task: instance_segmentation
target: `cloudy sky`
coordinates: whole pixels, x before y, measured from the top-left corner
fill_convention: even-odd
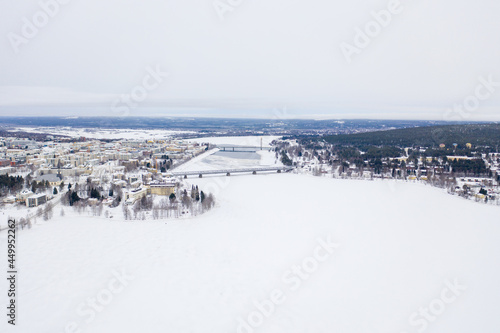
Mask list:
[[[346,0],[166,0],[162,1],[98,0],[5,0],[0,3],[0,115],[178,115],[271,117],[277,113],[294,117],[388,118],[470,120],[500,120],[500,2],[496,0],[400,0]]]

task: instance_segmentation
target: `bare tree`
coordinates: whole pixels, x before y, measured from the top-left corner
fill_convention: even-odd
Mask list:
[[[122,209],[125,221],[126,220],[127,220],[131,219],[131,213],[127,206],[123,204]]]
[[[36,215],[37,217],[42,215],[43,214],[43,210],[42,207],[39,207],[37,210],[35,217]]]
[[[159,218],[160,213],[160,209],[158,205],[154,205],[152,211],[152,215],[155,220]]]
[[[138,200],[133,207],[134,219],[137,219],[137,217],[141,209],[141,202],[142,201]]]
[[[22,230],[23,230],[26,225],[26,219],[22,217],[19,220],[18,224],[20,225]]]
[[[97,209],[97,216],[101,216],[103,211],[103,206],[102,202],[98,204]]]
[[[190,196],[188,195],[186,190],[184,190],[181,200],[183,206],[187,208],[191,208],[190,207],[192,203],[192,200]]]
[[[202,207],[204,211],[210,210],[215,204],[215,199],[212,193],[211,193],[203,200],[202,205]]]
[[[159,204],[160,214],[161,218],[168,217],[169,207],[168,201],[166,199],[162,199]]]
[[[140,209],[143,210],[151,210],[153,206],[153,200],[152,196],[145,196],[141,198],[140,203]]]

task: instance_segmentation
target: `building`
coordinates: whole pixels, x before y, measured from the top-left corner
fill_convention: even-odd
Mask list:
[[[27,198],[26,201],[26,206],[29,207],[36,207],[47,202],[47,198],[46,194],[37,194],[39,195],[34,195]]]
[[[48,181],[49,185],[52,186],[57,186],[61,185],[62,181],[62,179],[57,176],[59,175],[53,174],[45,174],[47,175],[42,175],[38,177],[35,179],[34,180],[38,182],[44,182]]]
[[[14,196],[7,196],[7,197],[3,199],[3,203],[10,204],[15,203],[16,201],[16,197]]]
[[[63,176],[79,176],[83,174],[89,173],[87,169],[81,168],[69,168],[63,167],[65,168],[43,168],[39,169],[39,171],[44,173],[45,174],[60,174]]]
[[[14,173],[16,170],[15,168],[11,167],[0,167],[0,175],[5,175]]]
[[[158,195],[163,196],[168,196],[172,194],[175,194],[175,184],[170,182],[158,182],[156,183],[152,183],[149,185],[150,189],[150,194]]]
[[[476,159],[475,157],[461,156],[447,156],[447,159],[450,161],[461,160],[465,160]]]
[[[26,189],[18,193],[16,197],[18,202],[26,202],[26,199],[34,194],[32,191]]]
[[[126,192],[125,195],[126,204],[132,204],[146,196],[148,193],[148,189],[146,188],[140,188],[136,189]]]

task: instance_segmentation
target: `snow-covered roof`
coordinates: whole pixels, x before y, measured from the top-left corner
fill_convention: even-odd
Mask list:
[[[46,174],[44,175],[38,176],[35,180],[39,182],[43,181],[56,182],[58,182],[62,180],[57,176],[59,175],[53,174]]]

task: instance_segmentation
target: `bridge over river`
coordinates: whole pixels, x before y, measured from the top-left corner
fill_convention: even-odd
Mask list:
[[[176,177],[186,177],[196,175],[200,177],[200,179],[204,175],[224,175],[229,176],[232,174],[242,173],[246,173],[255,174],[265,172],[277,172],[277,173],[293,171],[293,167],[282,166],[284,167],[258,167],[250,168],[228,169],[211,170],[189,171],[174,171],[170,173]]]
[[[217,145],[216,148],[218,148],[220,152],[255,152],[261,150],[265,150],[269,151],[273,149],[273,147],[267,146],[249,146],[229,145]]]

